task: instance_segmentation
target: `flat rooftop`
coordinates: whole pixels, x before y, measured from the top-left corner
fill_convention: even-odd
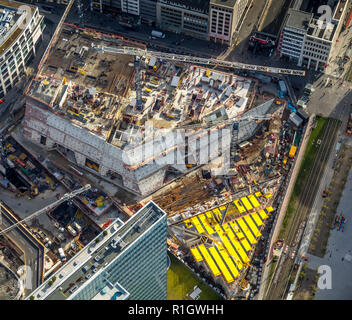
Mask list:
[[[19,25],[25,17],[25,12],[19,9],[19,7],[24,5],[23,3],[12,1],[0,0],[0,55],[6,51],[19,36],[22,33],[23,29],[19,27]],[[36,7],[26,4],[31,9],[31,13],[34,12],[35,8]]]
[[[302,30],[304,30],[304,31],[308,29],[308,26],[313,15],[311,13],[305,12],[298,10],[290,9],[288,12],[288,16],[286,24],[286,26],[291,27]]]
[[[49,279],[31,294],[37,299],[57,300],[74,299],[75,294],[84,286],[97,277],[107,268],[110,263],[114,260],[122,253],[148,229],[166,214],[157,206],[152,202],[150,202],[142,208],[125,223],[117,219],[106,229],[107,235],[101,241],[97,243],[95,238],[77,254],[70,260],[63,265],[55,274],[57,278],[56,282],[50,287],[48,283]],[[126,290],[114,295],[121,286],[118,284],[112,284],[107,281],[105,286],[93,299],[105,297],[114,298],[125,298],[124,294],[129,294]],[[84,272],[83,267],[88,266],[88,271]],[[100,258],[98,264],[95,259],[98,255]],[[73,291],[69,291],[76,285],[78,287]],[[96,268],[93,273],[94,264],[96,263]],[[101,234],[96,238],[103,238]],[[114,249],[113,243],[117,244]]]
[[[210,3],[213,4],[227,7],[231,8],[235,7],[234,6],[238,0],[210,0]]]
[[[316,19],[313,18],[310,23],[309,26],[307,34],[314,37],[328,41],[332,41],[334,36],[337,29],[337,25],[332,23],[327,23],[327,26],[323,28],[320,27],[320,20]]]
[[[341,17],[345,9],[346,4],[347,6],[347,1],[339,1],[338,5],[336,7],[335,13],[333,19],[336,20],[340,20]]]

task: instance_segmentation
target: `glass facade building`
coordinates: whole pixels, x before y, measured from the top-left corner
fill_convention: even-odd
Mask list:
[[[118,283],[124,287],[130,295],[127,299],[138,300],[166,300],[166,294],[167,290],[166,285],[167,257],[166,228],[166,215],[165,215],[154,224],[117,257],[103,270],[99,276],[94,279],[75,295],[71,300],[90,300],[94,298],[96,294],[105,288],[108,283],[113,284]]]
[[[117,218],[108,228],[89,243],[77,254],[63,265],[54,275],[57,280],[52,285],[49,278],[31,294],[35,299],[46,300],[119,300],[131,299],[136,300],[167,300],[167,225],[166,214],[152,200],[124,223]]]

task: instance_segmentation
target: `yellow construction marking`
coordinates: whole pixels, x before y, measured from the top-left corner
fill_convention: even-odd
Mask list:
[[[226,280],[229,283],[233,282],[234,280],[232,276],[228,270],[226,266],[219,255],[217,251],[214,247],[210,247],[209,250],[210,253],[215,260],[215,261],[220,268],[220,269]]]
[[[237,224],[233,221],[231,221],[230,224],[236,235],[239,240],[240,240],[244,247],[247,252],[248,252],[252,249],[249,243],[242,232],[241,233],[240,229]]]
[[[211,227],[205,216],[205,214],[200,214],[202,215],[198,216],[200,220],[205,228],[207,233],[210,234],[216,233],[215,232]]]
[[[241,213],[247,212],[246,211],[245,207],[243,207],[239,202],[239,200],[236,200],[234,201],[235,205],[239,211]]]
[[[261,233],[260,232],[252,220],[249,215],[246,215],[244,218],[253,233],[257,238],[261,236]]]
[[[268,218],[268,216],[265,212],[264,210],[261,210],[257,213],[259,213],[260,217],[264,220]]]
[[[223,258],[226,264],[229,268],[233,276],[236,278],[240,276],[240,274],[238,271],[238,270],[230,257],[225,249],[221,246],[217,246],[217,248],[220,254]],[[236,261],[235,263],[237,264]],[[239,270],[241,270],[240,268]]]
[[[271,198],[272,197],[271,193],[269,193],[264,196],[267,198]]]
[[[200,224],[197,218],[198,217],[192,217],[191,220],[193,224],[196,228],[198,233],[205,233],[205,232],[203,228]]]
[[[186,227],[189,228],[193,227],[192,226],[192,222],[191,224],[190,219],[187,219],[182,222],[184,222]]]
[[[213,219],[213,217],[211,211],[208,211],[205,213],[208,219]]]
[[[222,221],[221,220],[222,215],[219,209],[217,208],[215,209],[213,209],[212,212],[213,212],[216,219],[218,219],[218,221]]]
[[[262,194],[261,192],[257,192],[256,191],[255,196],[259,198],[260,196],[261,198]]]
[[[257,199],[256,199],[254,195],[249,195],[248,198],[255,208],[259,207],[260,205],[260,204]]]
[[[271,207],[273,206],[270,206],[266,208],[267,212],[270,213],[274,211],[275,210]]]
[[[249,229],[246,225],[242,218],[240,218],[236,220],[236,221],[239,225],[242,230],[247,237],[251,244],[253,244],[257,243],[257,241],[254,237]]]
[[[207,263],[207,264],[211,270],[215,277],[220,275],[221,273],[215,264],[213,260],[209,254],[204,244],[203,244],[198,247],[200,251],[205,259]]]
[[[60,290],[59,291],[66,299],[67,297],[67,295],[65,294]]]
[[[194,247],[190,249],[197,262],[199,262],[203,260],[202,256],[201,255],[196,247]]]
[[[253,208],[253,207],[250,203],[246,197],[242,197],[241,200],[242,204],[243,203],[247,210],[252,210]]]
[[[259,226],[263,225],[263,223],[259,216],[256,212],[252,213],[251,212],[251,216],[254,220],[258,227],[261,227]]]
[[[228,239],[219,225],[216,225],[215,228],[221,240],[229,254],[229,255],[235,259],[236,263],[238,262],[239,265],[241,265],[241,268],[239,269],[242,269],[242,265],[241,261],[239,257]]]
[[[243,262],[245,263],[249,262],[249,259],[246,253],[241,246],[239,242],[228,225],[224,223],[223,228],[227,234],[230,239],[231,242],[242,259]]]

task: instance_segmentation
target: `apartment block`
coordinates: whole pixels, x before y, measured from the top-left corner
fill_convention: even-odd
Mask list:
[[[4,97],[7,93],[19,80],[21,76],[25,74],[25,69],[28,62],[36,53],[36,48],[41,39],[44,26],[43,16],[40,15],[37,7],[13,1],[1,0],[0,3],[0,98]],[[26,5],[27,10],[23,7]]]

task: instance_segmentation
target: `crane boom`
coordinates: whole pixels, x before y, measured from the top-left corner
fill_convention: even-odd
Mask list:
[[[225,125],[239,123],[243,121],[249,121],[247,120],[254,121],[269,120],[273,117],[271,116],[243,116],[245,117],[231,118],[230,119],[223,121],[222,121],[217,124]],[[175,127],[175,131],[177,129],[186,129],[190,128],[191,129],[202,128],[206,128],[216,126],[216,124],[209,123],[209,124],[200,123],[198,124],[194,124],[177,127]]]
[[[0,234],[1,235],[8,232],[15,228],[19,225],[36,217],[54,208],[58,205],[78,195],[79,194],[88,190],[92,187],[88,184],[83,187],[79,189],[75,190],[70,193],[67,193],[63,195],[60,199],[37,211],[33,213],[29,216],[21,220],[7,228],[1,231]]]
[[[228,61],[217,59],[196,57],[194,56],[184,55],[154,51],[132,47],[117,47],[117,48],[101,46],[95,47],[92,43],[92,48],[104,53],[104,52],[137,56],[142,57],[148,57],[153,56],[157,58],[194,64],[209,65],[221,67],[239,69],[257,71],[278,74],[283,74],[299,76],[305,76],[305,70],[298,70],[256,65]]]
[[[66,8],[61,18],[49,43],[49,44],[46,49],[38,66],[38,73],[41,70],[43,65],[47,59],[58,38],[58,36],[61,30],[63,24],[66,19],[68,14],[71,9],[73,4],[74,4],[75,0],[70,0],[66,7]]]

